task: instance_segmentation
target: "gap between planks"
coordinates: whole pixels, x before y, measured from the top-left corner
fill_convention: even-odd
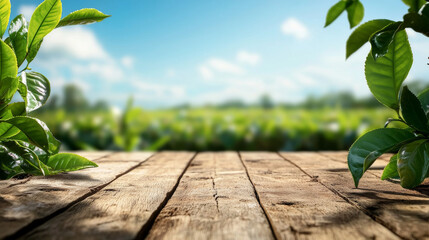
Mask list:
[[[342,239],[346,236],[351,239],[367,239],[371,238],[384,239],[398,239],[393,233],[383,226],[377,223],[357,208],[325,188],[312,178],[304,173],[298,168],[284,159],[276,153],[268,152],[260,152],[256,153],[248,152],[241,152],[243,162],[246,166],[251,179],[274,229],[279,239]],[[361,230],[355,226],[367,226]]]
[[[185,152],[162,152],[156,154],[107,186],[100,191],[75,204],[62,213],[58,215],[24,235],[22,239],[54,239],[58,238],[65,239],[133,239],[142,237],[152,225],[155,218],[174,192],[178,183],[195,155],[195,153]]]
[[[368,204],[362,203],[358,199],[354,199],[352,193],[356,190],[345,191],[344,188],[354,188],[340,180],[352,177],[340,172],[334,172],[342,177],[329,182],[329,175],[325,173],[326,167],[310,166],[305,158],[309,158],[315,162],[326,161],[337,170],[341,170],[344,163],[339,156],[329,157],[318,154],[299,153],[293,154],[255,153],[251,156],[241,153],[240,158],[241,164],[245,169],[250,186],[254,192],[254,196],[268,221],[267,227],[271,227],[275,237],[279,239],[291,238],[306,238],[321,239],[342,236],[346,233],[357,238],[365,238],[376,237],[392,239],[397,238],[387,229],[395,230],[395,226],[388,225],[388,229],[382,224],[375,222],[371,218],[378,220],[386,221],[386,215],[378,216],[372,209],[368,209]],[[99,189],[83,200],[69,206],[46,222],[50,225],[41,225],[24,237],[42,238],[49,237],[53,230],[57,232],[58,236],[71,230],[63,229],[58,229],[57,222],[64,223],[72,217],[71,221],[76,221],[86,219],[77,217],[72,212],[78,210],[83,214],[88,210],[88,206],[107,198],[111,203],[116,204],[120,198],[114,195],[115,189],[124,187],[115,180],[126,182],[123,178],[128,178],[130,173],[139,175],[136,171],[143,167],[141,163],[129,171],[126,175],[111,181],[108,188],[104,187],[105,192]],[[152,214],[146,218],[146,223],[141,221],[133,227],[132,234],[128,231],[122,235],[133,239],[139,231],[138,238],[152,237],[157,225],[162,219],[163,211],[167,211],[181,190],[181,185],[189,174],[195,177],[198,171],[192,172],[192,157],[188,161],[183,171],[174,184],[170,191],[166,190],[161,195],[163,200],[152,206]],[[359,217],[355,223],[364,223],[360,226],[368,226],[364,229],[352,228],[342,225],[334,226],[332,220],[316,213],[316,217],[309,215],[300,207],[319,211],[317,204],[308,204],[313,194],[321,194],[315,198],[317,202],[326,198],[330,199],[332,203],[321,201],[330,207],[334,204],[341,206],[337,209],[326,209],[327,213],[345,208],[347,213],[351,212]],[[216,174],[206,181],[211,184],[209,190],[214,191],[210,197],[214,202],[214,208],[218,213],[222,207],[222,202],[227,201],[220,193],[214,177]],[[410,232],[416,235],[400,235],[403,239],[426,237],[414,229]],[[105,220],[97,223],[98,230],[109,229],[112,223]],[[311,195],[302,199],[295,197],[303,197],[299,192],[306,189],[314,190]],[[280,187],[272,191],[266,191],[268,179],[274,184],[270,187]],[[268,238],[273,237],[271,233],[263,235]],[[330,189],[327,194],[319,189]],[[297,212],[301,214],[303,218],[293,215]],[[231,171],[231,174],[245,174],[239,172]],[[345,184],[346,186],[338,188],[338,184]],[[117,238],[118,234],[106,237]],[[97,235],[86,235],[88,239]],[[347,220],[348,214],[341,220]],[[152,165],[152,169],[160,166]],[[153,163],[145,162],[146,166]],[[136,176],[131,176],[135,179],[140,179]],[[348,205],[356,210],[350,210]],[[407,199],[397,199],[403,201]]]
[[[360,188],[355,188],[343,154],[324,155],[317,153],[306,152],[308,153],[280,153],[285,159],[298,167],[304,172],[335,193],[364,212],[376,221],[392,231],[398,236],[404,239],[429,239],[429,233],[429,200],[428,196],[412,190],[403,189],[399,184],[380,180],[378,175],[381,170],[371,170],[376,174],[367,174],[360,180]]]
[[[128,159],[123,161],[124,153],[109,153],[105,154],[93,153],[88,154],[88,158],[97,162],[99,166],[98,168],[89,169],[59,175],[44,177],[32,177],[23,184],[14,184],[0,188],[1,198],[1,202],[4,206],[0,210],[0,239],[15,239],[25,234],[65,211],[74,204],[79,202],[94,194],[118,178],[127,173],[150,157],[153,153],[135,153],[127,155]],[[123,164],[116,166],[116,159],[122,159]],[[76,183],[76,178],[79,183]]]
[[[158,216],[154,225],[146,239],[150,240],[155,239],[270,239],[275,239],[266,216],[257,199],[255,190],[246,173],[245,168],[237,152],[204,152],[197,155],[183,177],[176,191]]]

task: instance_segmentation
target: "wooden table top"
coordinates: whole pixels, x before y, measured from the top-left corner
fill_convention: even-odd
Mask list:
[[[358,189],[354,188],[352,177],[348,171],[345,152],[291,152],[287,153],[265,152],[135,152],[131,153],[113,152],[79,152],[84,156],[98,163],[100,167],[48,177],[33,177],[0,181],[0,239],[207,239],[429,239],[429,182],[414,190],[403,189],[396,181],[380,181],[383,168],[388,160],[388,156],[380,158],[365,175]]]

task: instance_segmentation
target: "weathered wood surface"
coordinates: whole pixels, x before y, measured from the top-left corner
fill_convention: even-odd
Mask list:
[[[346,200],[363,211],[384,226],[402,238],[407,239],[429,239],[429,197],[417,191],[403,189],[399,184],[387,181],[381,181],[379,177],[374,174],[365,174],[361,180],[358,188],[355,188],[344,157],[340,155],[327,156],[322,154],[312,153],[282,153],[283,157],[301,169],[309,175]],[[315,164],[315,162],[324,164]]]
[[[182,179],[175,193],[158,217],[147,239],[227,239],[238,235],[240,239],[273,239],[270,226],[256,198],[254,190],[237,153],[201,153],[195,158]]]
[[[95,194],[76,204],[61,215],[53,218],[41,226],[24,236],[25,239],[54,239],[59,236],[64,239],[76,239],[76,233],[79,233],[78,239],[92,239],[96,238],[105,239],[134,239],[140,231],[154,216],[155,212],[163,205],[170,193],[172,193],[178,180],[184,172],[194,154],[185,152],[170,152],[155,155],[129,173],[119,178],[106,187]]]
[[[241,153],[243,161],[259,196],[262,204],[273,225],[273,227],[279,239],[341,239],[345,236],[350,239],[396,239],[398,238],[383,226],[373,220],[358,209],[319,183],[316,179],[309,176],[292,164],[286,161],[276,153],[258,153]]]
[[[208,153],[176,152],[144,153],[80,152],[85,156],[97,162],[100,167],[51,177],[34,177],[18,180],[0,181],[0,239],[153,239],[429,239],[429,182],[414,190],[402,189],[396,181],[380,181],[380,175],[390,156],[383,156],[363,177],[359,189],[355,188],[346,163],[347,152],[291,153],[253,152],[230,152]]]
[[[14,234],[34,221],[42,219],[76,202],[117,178],[120,175],[131,169],[149,157],[152,153],[136,153],[124,155],[120,153],[112,154],[106,153],[106,157],[96,159],[104,154],[98,154],[94,159],[94,153],[90,154],[84,155],[98,163],[99,167],[55,176],[43,177],[33,177],[17,181],[13,180],[1,181],[4,185],[0,187],[0,238]]]

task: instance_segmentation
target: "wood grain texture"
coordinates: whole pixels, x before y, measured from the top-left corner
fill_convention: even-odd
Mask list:
[[[76,204],[63,213],[50,220],[22,238],[27,239],[134,239],[137,235],[144,225],[148,223],[156,212],[162,206],[177,184],[180,177],[183,173],[194,155],[194,153],[186,152],[162,152],[155,155],[138,167],[117,179],[107,186],[95,194]],[[124,154],[124,158],[128,159],[128,154]],[[118,167],[122,163],[117,163]]]
[[[256,198],[254,190],[237,153],[233,152],[225,152],[221,153],[199,153],[183,177],[176,191],[158,217],[147,239],[274,239],[268,222]]]
[[[281,153],[285,158],[295,164],[312,177],[355,205],[369,214],[379,222],[400,236],[405,239],[429,239],[429,198],[425,195],[412,190],[403,189],[400,185],[387,181],[381,181],[378,177],[373,174],[365,174],[361,181],[358,189],[354,188],[352,177],[348,170],[347,164],[342,157],[331,156],[327,156],[315,153]]]
[[[256,153],[248,152],[241,152],[242,159],[259,196],[261,204],[263,205],[276,233],[277,239],[399,239],[393,233],[373,220],[357,208],[335,194],[312,178],[307,175],[294,165],[286,161],[276,153],[260,152]]]
[[[32,177],[14,183],[14,180],[0,181],[6,183],[0,189],[0,239],[15,233],[35,220],[44,218],[69,205],[79,200],[101,186],[108,183],[113,180],[119,175],[141,163],[149,157],[152,153],[134,153],[125,157],[122,153],[116,153],[100,159],[94,159],[100,167],[45,177]],[[88,155],[89,159],[94,160],[93,156]]]

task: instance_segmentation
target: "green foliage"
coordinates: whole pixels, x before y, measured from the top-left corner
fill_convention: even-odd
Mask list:
[[[72,25],[79,25],[88,24],[92,23],[99,22],[110,16],[110,15],[103,14],[103,13],[95,9],[82,9],[71,13],[60,21],[56,27],[60,27]]]
[[[17,60],[19,66],[23,63],[27,54],[27,44],[28,28],[28,24],[26,20],[22,14],[18,15],[14,20],[13,19],[10,25],[9,32],[10,41],[13,49],[14,49]]]
[[[11,21],[8,32],[9,36],[3,41],[2,37],[8,26],[11,8],[10,0],[0,0],[0,108],[0,179],[6,179],[22,173],[37,175],[49,175],[65,171],[72,171],[97,165],[82,157],[71,154],[58,153],[60,148],[60,143],[53,135],[45,123],[35,118],[28,117],[27,114],[39,108],[46,103],[50,93],[50,84],[47,78],[38,72],[28,72],[30,63],[34,60],[45,36],[57,27],[61,20],[62,5],[60,0],[45,0],[37,7],[32,16],[29,25],[23,15],[19,15]],[[84,9],[73,13],[63,20],[63,26],[69,25],[84,24],[101,21],[108,16],[94,9],[90,10]],[[25,102],[9,103],[17,91],[22,97]],[[18,68],[23,64],[27,59],[27,65],[18,74]]]
[[[4,33],[5,33],[9,21],[11,9],[11,5],[10,0],[0,0],[0,38],[2,38]]]
[[[67,153],[59,153],[54,155],[53,155],[48,158],[45,164],[51,168],[51,171],[57,172],[61,172],[74,171],[90,167],[97,167],[97,164],[94,163],[90,161],[85,158],[75,154]]]
[[[359,0],[340,0],[340,1],[330,8],[327,14],[325,23],[325,27],[329,26],[332,22],[333,22],[345,11],[347,11],[350,28],[352,28],[358,25],[362,20],[364,16],[364,8],[362,4]]]
[[[383,128],[381,129],[377,129],[367,133],[358,139],[352,146],[349,153],[348,158],[348,164],[349,168],[352,173],[356,187],[358,184],[360,179],[363,175],[366,170],[373,164],[375,160],[383,154],[390,151],[398,150],[399,147],[415,138],[413,134],[407,130],[391,128]]]
[[[46,0],[40,4],[35,10],[31,18],[29,26],[28,34],[28,38],[27,45],[28,49],[33,50],[37,47],[39,42],[56,27],[61,18],[62,4],[60,0]]]
[[[355,52],[368,41],[371,43],[371,50],[366,60],[365,67],[365,75],[369,88],[377,100],[386,106],[396,111],[397,119],[389,119],[383,129],[379,129],[369,132],[358,139],[350,149],[348,157],[349,168],[357,187],[361,178],[367,169],[383,154],[387,152],[397,152],[383,171],[382,179],[399,178],[404,188],[413,188],[421,184],[429,174],[429,127],[428,118],[429,96],[429,88],[425,90],[416,97],[407,87],[402,85],[413,63],[412,53],[405,29],[410,28],[429,37],[429,3],[423,0],[401,0],[411,8],[404,16],[402,21],[395,22],[383,19],[370,21],[361,25],[352,33],[347,42],[347,58]],[[387,128],[391,122],[402,122],[405,129]],[[339,9],[339,5],[337,4],[328,11],[328,17],[333,20],[328,24],[335,20],[332,8]]]
[[[343,109],[338,106],[310,109],[306,109],[299,107],[291,109],[278,105],[270,109],[266,109],[261,106],[244,107],[209,107],[178,109],[145,110],[134,106],[128,115],[128,110],[121,113],[114,111],[107,112],[101,111],[96,112],[93,107],[85,111],[73,112],[65,112],[61,106],[52,111],[47,111],[45,107],[38,111],[37,117],[44,120],[56,137],[62,141],[64,149],[77,150],[182,150],[205,151],[236,150],[299,151],[347,150],[356,139],[367,131],[377,128],[384,119],[395,116],[390,110],[379,108],[364,108]],[[134,115],[132,119],[124,116]],[[133,141],[139,142],[134,146]]]
[[[383,172],[381,179],[384,180],[391,178],[389,179],[400,179],[399,174],[397,170],[397,164],[398,154],[396,154],[392,156],[389,162],[384,169]]]
[[[24,100],[26,104],[27,112],[33,111],[39,108],[46,103],[49,97],[50,93],[50,84],[47,78],[41,74],[36,72],[23,72],[20,77],[20,83],[18,90]]]
[[[376,60],[369,54],[365,63],[365,74],[368,86],[376,99],[386,106],[395,110],[399,109],[399,92],[402,84],[407,76],[412,64],[412,54],[410,46],[407,39],[406,32],[402,30],[403,31],[397,33],[389,48],[389,52],[385,56],[381,57]]]
[[[405,188],[413,188],[419,185],[427,176],[429,168],[429,155],[428,157],[429,149],[429,143],[427,139],[422,139],[403,146],[399,151],[397,163],[397,167],[401,182],[401,185]]]
[[[391,23],[392,23],[392,21],[384,19],[376,19],[378,20],[373,20],[365,23],[361,25],[357,28],[354,31],[350,36],[347,41],[346,50],[346,58],[350,57],[351,55],[364,45],[373,34]]]

